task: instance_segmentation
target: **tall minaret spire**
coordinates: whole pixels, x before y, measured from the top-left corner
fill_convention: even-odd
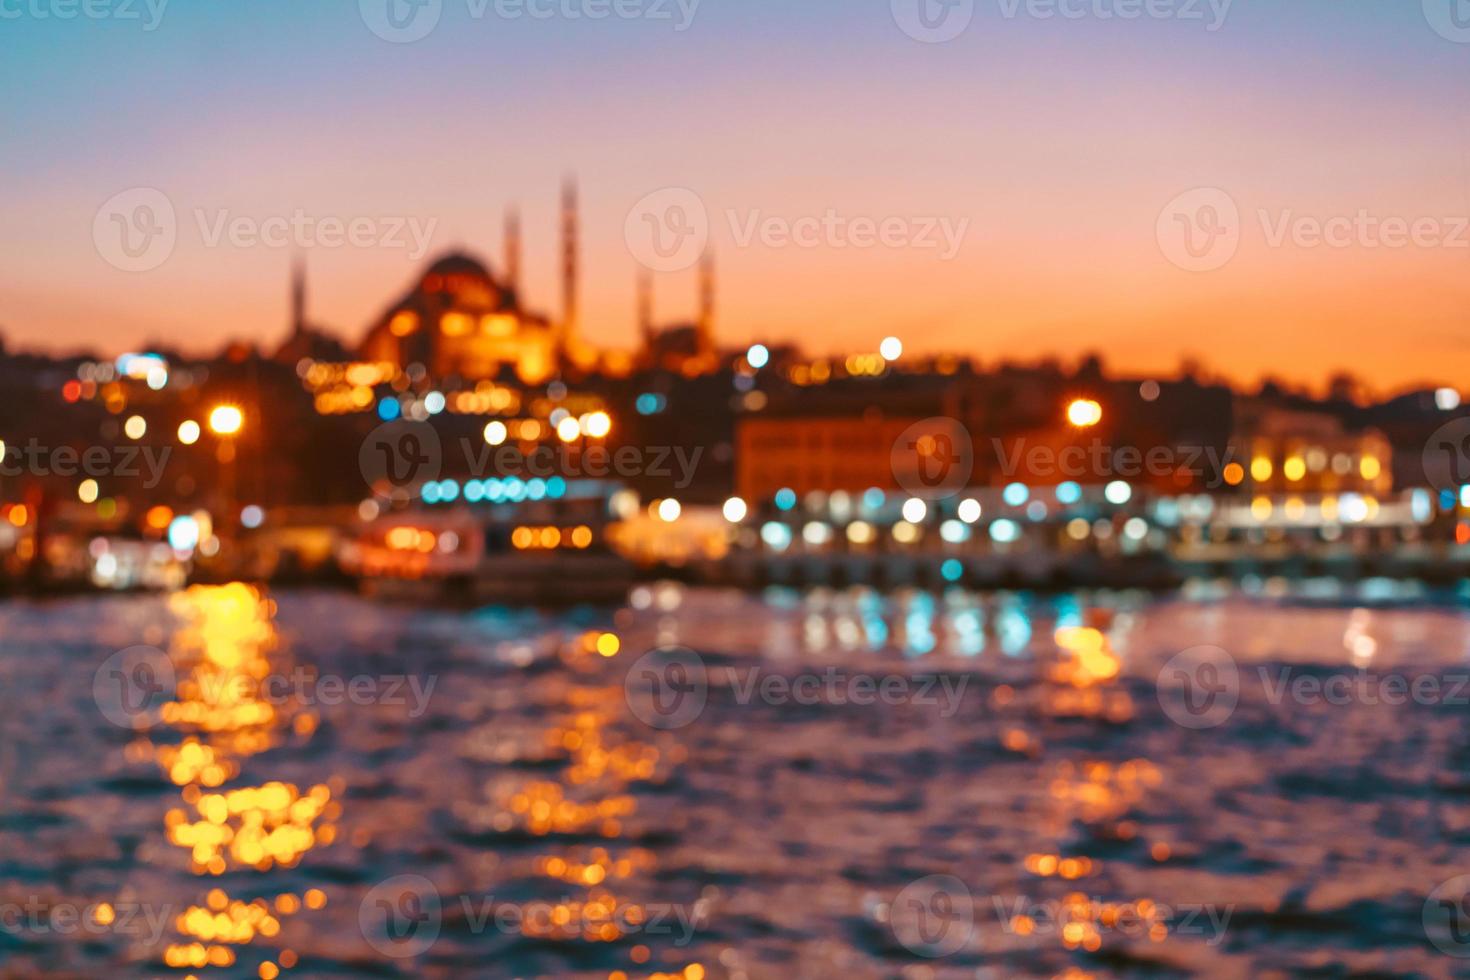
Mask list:
[[[506,210],[504,227],[505,269],[505,283],[510,290],[518,295],[520,288],[521,254],[521,237],[519,212],[514,206]]]
[[[653,315],[653,282],[651,273],[646,269],[640,269],[637,281],[637,317],[640,336],[646,350],[652,350],[654,338]]]
[[[712,248],[707,247],[700,264],[699,311],[697,323],[700,355],[713,355],[716,349],[714,335],[715,303],[716,288],[714,254]]]
[[[578,303],[577,288],[579,239],[578,210],[578,193],[575,177],[569,176],[564,179],[562,194],[562,316],[561,345],[564,352],[578,329]]]
[[[306,331],[306,269],[304,260],[299,254],[293,258],[291,282],[291,330],[293,336],[299,336]]]

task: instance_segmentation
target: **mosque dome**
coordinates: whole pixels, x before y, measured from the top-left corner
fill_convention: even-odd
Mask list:
[[[499,307],[506,291],[483,262],[465,253],[450,253],[434,261],[426,271],[420,281],[417,292],[421,297],[438,296],[450,306]]]

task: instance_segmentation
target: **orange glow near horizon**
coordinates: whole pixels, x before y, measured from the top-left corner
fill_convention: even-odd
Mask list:
[[[1470,375],[1470,277],[1464,276],[1467,132],[1455,113],[1424,93],[1453,92],[1463,80],[1464,50],[1432,31],[1419,4],[1236,4],[1218,33],[1154,21],[1006,19],[993,11],[952,45],[919,45],[895,27],[886,3],[854,11],[825,0],[781,10],[783,45],[769,45],[765,16],[638,40],[618,32],[441,32],[424,45],[384,46],[329,14],[298,7],[301,31],[279,31],[279,10],[199,12],[201,22],[269,17],[258,38],[265,59],[224,59],[184,101],[152,89],[115,114],[101,113],[74,67],[103,58],[101,35],[18,21],[12,74],[46,96],[24,104],[17,126],[54,154],[19,154],[0,193],[7,217],[0,323],[10,347],[118,353],[156,341],[208,355],[233,338],[273,351],[291,331],[290,269],[296,257],[307,267],[306,318],[353,346],[441,254],[463,250],[505,275],[504,208],[521,213],[517,294],[532,315],[562,317],[556,172],[580,173],[579,334],[598,348],[630,350],[638,346],[638,260],[624,233],[634,205],[659,189],[687,188],[698,196],[718,262],[716,336],[722,347],[797,342],[811,358],[842,359],[901,336],[906,359],[956,352],[984,366],[1101,352],[1111,373],[1174,378],[1185,358],[1241,385],[1272,375],[1319,390],[1335,371],[1355,373],[1380,395]],[[140,186],[164,192],[176,215],[176,244],[157,268],[131,273],[110,263],[94,240],[94,221],[105,201]],[[1193,272],[1170,260],[1158,231],[1169,204],[1193,188],[1216,188],[1238,211],[1238,249],[1220,266]],[[424,233],[393,246],[218,241],[214,229],[290,217],[299,209],[311,221],[398,216]],[[104,49],[111,73],[172,71],[186,83],[200,71],[187,29]],[[1352,221],[1362,213],[1379,223],[1434,221],[1432,241],[1385,247],[1376,231],[1334,244],[1300,233],[1299,222]],[[653,275],[655,322],[690,322],[698,308],[698,270],[688,267]],[[830,210],[844,223],[898,221],[897,241],[861,246],[848,231],[819,232],[810,246],[762,229],[822,221]],[[678,97],[648,101],[673,63],[681,66]],[[453,93],[449,113],[423,111],[422,92]],[[430,325],[402,320],[392,330],[403,336]],[[77,149],[125,144],[117,157]],[[838,17],[854,28],[832,44]]]

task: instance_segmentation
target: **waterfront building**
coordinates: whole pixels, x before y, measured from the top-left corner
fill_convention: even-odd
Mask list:
[[[790,490],[801,496],[816,492],[846,491],[859,493],[871,487],[887,491],[897,487],[892,460],[893,446],[905,430],[925,416],[888,415],[875,411],[866,415],[759,415],[739,418],[736,428],[736,493],[745,500],[760,501],[772,499],[779,491]]]
[[[1343,492],[1386,494],[1393,489],[1393,452],[1388,438],[1375,428],[1349,431],[1337,416],[1324,412],[1282,407],[1262,399],[1237,399],[1232,449],[1239,466],[1227,474],[1227,482],[1255,493],[1331,494]]]

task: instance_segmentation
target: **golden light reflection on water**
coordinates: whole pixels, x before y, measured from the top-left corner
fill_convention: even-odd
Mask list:
[[[1049,825],[1059,838],[1076,822],[1092,826],[1096,836],[1126,841],[1138,836],[1138,827],[1124,818],[1163,782],[1159,768],[1147,759],[1137,758],[1118,763],[1095,759],[1058,761],[1047,788],[1053,811]],[[1091,626],[1069,625],[1055,629],[1056,657],[1045,672],[1049,682],[1042,708],[1049,717],[1094,719],[1121,725],[1133,718],[1134,708],[1128,693],[1117,686],[1124,666],[1105,631]],[[1065,949],[1095,952],[1101,949],[1108,935],[1124,929],[1158,943],[1167,938],[1169,928],[1154,898],[1105,900],[1078,890],[1062,894],[1056,909],[1054,928],[1047,930]],[[1068,881],[1096,880],[1105,872],[1101,859],[1060,847],[1028,854],[1022,861],[1025,872],[1035,878]],[[1041,756],[1045,751],[1038,739],[1016,728],[1002,736],[1008,748]],[[1018,936],[1042,935],[1035,920],[1022,914],[1012,924]],[[1149,855],[1156,861],[1167,858],[1167,845],[1155,844]],[[1080,970],[1072,976],[1090,976]]]
[[[304,739],[316,730],[317,715],[285,699],[263,699],[266,679],[286,673],[287,659],[279,649],[272,601],[250,586],[238,583],[224,586],[197,586],[172,596],[170,606],[180,622],[168,652],[179,678],[175,700],[163,706],[162,721],[184,736],[178,745],[157,745],[154,757],[172,783],[181,787],[182,806],[168,810],[164,823],[168,842],[189,852],[189,868],[199,876],[219,876],[230,870],[252,869],[259,872],[295,867],[308,851],[333,842],[340,810],[328,785],[320,784],[303,789],[294,783],[273,780],[258,786],[227,786],[240,773],[240,761],[279,745],[288,731]],[[214,887],[173,921],[181,939],[164,949],[164,962],[170,967],[195,970],[236,966],[238,948],[279,937],[284,919],[325,905],[327,896],[318,889],[241,901]],[[282,948],[258,966],[257,976],[274,977],[298,963],[296,951]]]
[[[615,842],[626,837],[638,810],[637,785],[661,782],[686,755],[682,746],[662,748],[634,737],[626,724],[627,707],[618,670],[605,674],[608,662],[627,656],[620,638],[612,632],[591,631],[578,638],[562,652],[577,681],[566,690],[564,705],[542,737],[544,748],[563,761],[555,777],[528,779],[494,790],[488,824],[499,833],[518,831],[541,837],[597,837],[608,844],[566,843],[534,858],[531,870],[552,882],[547,893],[564,895],[568,885],[578,891],[553,903],[545,916],[527,916],[521,925],[526,935],[541,941],[608,944],[627,942],[639,934],[653,912],[624,891],[657,870],[655,853],[643,847],[618,848]],[[702,963],[690,963],[676,972],[608,972],[610,980],[628,980],[640,976],[700,980],[706,975]],[[629,968],[647,968],[655,953],[641,942],[628,949]]]
[[[1056,629],[1054,637],[1059,653],[1048,674],[1054,685],[1048,692],[1048,712],[1056,716],[1075,716],[1104,719],[1116,723],[1125,722],[1133,716],[1133,705],[1127,692],[1114,687],[1123,666],[1105,633],[1093,627],[1065,627]]]

